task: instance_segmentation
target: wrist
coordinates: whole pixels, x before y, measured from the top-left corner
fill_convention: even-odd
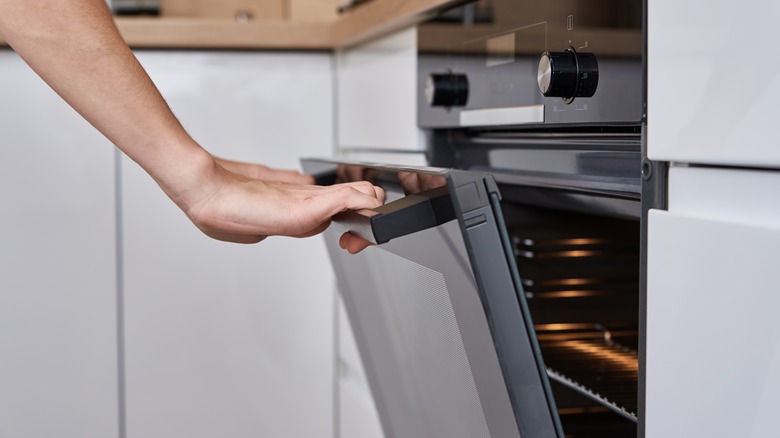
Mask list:
[[[222,178],[224,172],[212,155],[192,140],[189,139],[182,144],[177,145],[166,158],[155,163],[156,169],[146,169],[170,199],[180,207],[185,213],[190,211],[192,207],[216,191]]]

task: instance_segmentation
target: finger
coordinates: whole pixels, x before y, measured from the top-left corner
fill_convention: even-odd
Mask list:
[[[350,234],[345,249],[351,254],[356,254],[362,251],[368,247],[374,245],[374,244],[366,240],[354,235]]]
[[[356,182],[364,180],[364,175],[365,167],[361,166],[353,165],[347,165],[345,168],[347,176],[349,182]]]
[[[307,208],[322,218],[318,223],[330,218],[334,215],[343,211],[350,210],[373,209],[382,205],[382,201],[377,198],[377,194],[371,185],[369,194],[366,187],[357,187],[351,184],[340,184],[338,185],[330,186],[307,201],[308,205]],[[361,188],[365,191],[359,190]]]
[[[406,195],[412,194],[416,193],[420,191],[418,178],[416,174],[409,172],[398,172],[398,178],[400,183],[403,188]]]
[[[345,210],[373,209],[382,205],[382,200],[378,199],[372,185],[372,193],[367,194],[352,187],[349,191],[344,191],[342,196],[347,196],[343,201],[343,207],[339,210],[334,212],[334,214]]]
[[[361,192],[374,197],[379,200],[383,205],[386,195],[384,190],[380,187],[364,181],[362,182],[350,184],[350,186]]]
[[[376,191],[373,184],[365,181],[361,181],[357,182],[354,182],[332,186],[337,189],[341,186],[345,186],[361,192],[372,197],[376,197]]]
[[[360,252],[366,248],[373,245],[373,243],[347,232],[342,235],[339,240],[339,244],[341,248],[347,250],[351,254],[356,254]]]
[[[340,236],[339,241],[339,247],[346,250],[350,239],[352,235],[349,233],[345,233]]]

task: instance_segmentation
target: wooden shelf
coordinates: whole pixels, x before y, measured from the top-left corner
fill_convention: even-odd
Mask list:
[[[120,32],[131,47],[136,48],[232,49],[313,50],[333,50],[361,43],[423,20],[435,12],[460,0],[373,0],[368,3],[361,5],[332,21],[309,22],[272,20],[256,20],[244,23],[223,19],[187,18],[117,17],[116,22]],[[0,36],[0,45],[5,45],[5,41]]]
[[[333,40],[335,48],[342,48],[361,43],[421,21],[443,8],[462,2],[457,0],[374,0],[370,2],[360,6],[346,13],[333,24]]]
[[[126,42],[133,48],[181,48],[194,49],[198,48],[209,49],[275,49],[326,50],[332,48],[331,33],[332,23],[306,23],[270,20],[241,23],[231,20],[225,20],[190,18],[132,18],[118,17],[115,21]]]

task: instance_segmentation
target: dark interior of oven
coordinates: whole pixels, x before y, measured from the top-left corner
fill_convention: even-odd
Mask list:
[[[504,208],[523,286],[553,390],[562,424],[567,437],[625,437],[636,436],[638,357],[639,223],[631,220],[611,218],[519,204],[505,204]]]
[[[450,131],[434,133],[430,139],[431,161],[436,164],[493,173],[499,183],[503,198],[502,207],[526,298],[552,388],[565,437],[637,437],[640,273],[640,138],[638,128],[625,127],[608,131],[567,133],[527,132],[481,133]]]

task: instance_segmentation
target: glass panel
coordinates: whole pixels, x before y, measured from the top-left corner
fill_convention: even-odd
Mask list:
[[[339,285],[366,369],[382,423],[388,437],[464,438],[481,437],[519,437],[516,421],[491,334],[465,248],[458,223],[451,221],[441,226],[393,240],[384,245],[371,247],[356,255],[350,255],[336,246],[340,231],[333,229],[325,233],[339,281]]]

